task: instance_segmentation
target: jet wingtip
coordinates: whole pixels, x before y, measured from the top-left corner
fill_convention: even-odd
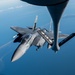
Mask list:
[[[13,29],[16,27],[12,26],[9,28]]]

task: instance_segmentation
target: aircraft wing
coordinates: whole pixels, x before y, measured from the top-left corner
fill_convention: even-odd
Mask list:
[[[14,26],[10,28],[18,33],[23,34],[21,35],[26,34],[32,33],[32,30],[31,30],[27,28],[15,27]]]
[[[69,36],[68,34],[59,34],[59,39],[65,38]]]
[[[54,39],[54,33],[51,31],[45,33],[52,39]],[[59,39],[60,39],[68,37],[68,34],[63,34],[59,33],[59,37],[58,35]]]

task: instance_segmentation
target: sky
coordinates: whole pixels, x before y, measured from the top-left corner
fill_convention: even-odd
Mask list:
[[[29,27],[33,26],[36,15],[38,15],[38,20],[37,27],[45,28],[49,29],[49,25],[51,18],[51,17],[46,7],[30,5],[30,4],[23,2],[19,0],[0,0],[0,41],[1,39],[0,44],[0,75],[75,75],[75,45],[75,38],[72,39],[65,44],[61,47],[60,51],[57,52],[59,53],[56,53],[50,49],[50,50],[47,49],[47,45],[46,45],[38,50],[40,51],[36,51],[36,47],[32,46],[27,52],[24,56],[15,62],[12,63],[11,60],[12,55],[15,50],[19,44],[20,43],[15,43],[11,42],[15,39],[13,39],[13,36],[17,34],[17,33],[9,28],[12,26]],[[75,5],[74,0],[70,0],[69,4],[67,6],[60,22],[60,29],[62,33],[66,34],[70,34],[75,32]]]

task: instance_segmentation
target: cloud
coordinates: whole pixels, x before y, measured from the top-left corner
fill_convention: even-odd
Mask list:
[[[21,5],[19,6],[12,7],[6,8],[9,10],[18,9],[24,7]]]
[[[17,9],[18,8],[22,8],[24,6],[21,5],[19,6],[14,7]]]
[[[7,43],[1,46],[0,45],[0,50],[5,47],[9,45],[9,44],[13,42],[13,40],[12,40]]]
[[[0,12],[3,12],[5,10],[0,10]]]
[[[30,4],[25,5],[27,6],[19,5],[10,7],[6,9],[2,9],[1,8],[0,13],[10,10],[19,9],[21,8],[30,6]]]
[[[14,9],[14,7],[10,7],[10,8],[7,9],[10,10]]]

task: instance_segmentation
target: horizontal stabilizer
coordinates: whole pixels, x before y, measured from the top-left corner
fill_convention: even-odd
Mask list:
[[[59,39],[68,37],[70,35],[66,34],[59,34]]]
[[[10,28],[18,33],[23,34],[21,35],[26,34],[32,33],[30,29],[19,27],[14,26],[10,27]]]
[[[10,26],[10,28],[18,33],[23,34],[24,34],[24,30],[26,30],[24,28],[12,26],[11,28]]]

